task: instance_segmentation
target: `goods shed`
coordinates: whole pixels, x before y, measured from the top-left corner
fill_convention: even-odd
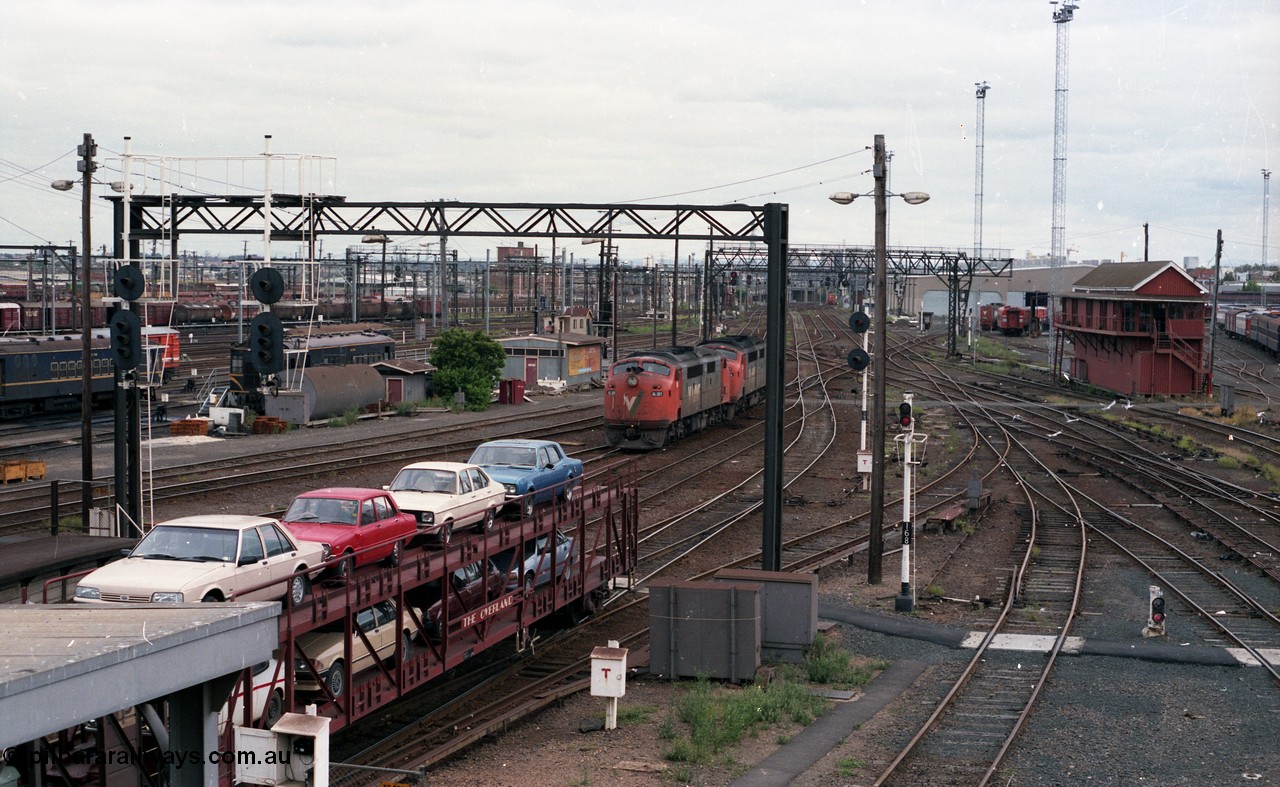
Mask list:
[[[601,381],[606,339],[584,334],[563,333],[559,334],[530,335],[497,339],[507,354],[502,376],[506,379],[523,379],[530,388],[548,380],[572,388],[582,388]]]

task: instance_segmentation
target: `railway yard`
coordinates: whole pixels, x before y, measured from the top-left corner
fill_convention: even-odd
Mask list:
[[[1133,400],[1049,379],[1045,340],[988,335],[973,354],[947,359],[944,334],[899,324],[889,331],[888,410],[912,393],[917,444],[911,561],[915,611],[896,612],[903,474],[890,426],[885,488],[883,582],[868,584],[869,496],[855,467],[862,413],[861,378],[845,361],[855,341],[844,311],[799,307],[788,316],[782,570],[818,574],[822,631],[878,676],[805,726],[785,717],[700,762],[671,758],[680,702],[697,684],[634,673],[629,679],[618,730],[582,731],[602,715],[603,701],[586,693],[584,658],[609,639],[630,648],[632,665],[647,665],[648,581],[701,578],[727,568],[760,568],[763,429],[762,407],[651,452],[620,452],[606,444],[600,389],[531,396],[531,401],[476,413],[432,412],[357,421],[353,425],[220,439],[168,437],[157,427],[143,448],[149,503],[157,520],[216,513],[279,516],[296,494],[326,486],[383,487],[404,464],[421,459],[465,461],[478,443],[512,436],[555,439],[586,466],[584,490],[621,476],[634,485],[638,514],[635,562],[603,605],[568,609],[575,626],[540,627],[531,647],[495,646],[467,665],[334,733],[332,761],[399,773],[424,768],[429,783],[461,785],[842,784],[1280,784],[1280,431],[1265,415],[1280,405],[1274,358],[1233,339],[1220,342],[1216,377],[1235,386],[1234,414],[1224,415],[1217,401]],[[30,482],[3,488],[4,537],[20,538],[47,523],[48,486]],[[3,450],[41,456],[50,478],[75,478],[81,461],[78,446],[2,434]],[[1153,585],[1165,598],[1164,636],[1146,637]],[[333,767],[333,784],[370,784],[370,771]],[[221,349],[199,360],[211,370],[227,354]],[[171,417],[182,418],[184,401],[176,385]],[[747,319],[735,332],[762,335],[762,326]],[[627,344],[648,349],[650,337],[638,333]],[[978,509],[966,504],[980,484]]]

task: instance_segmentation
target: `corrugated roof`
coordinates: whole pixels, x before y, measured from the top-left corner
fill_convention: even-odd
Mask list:
[[[1170,261],[1143,261],[1145,262],[1112,263],[1099,265],[1076,281],[1072,288],[1074,292],[1087,291],[1113,291],[1136,292],[1143,286],[1167,270],[1171,269],[1201,290],[1202,286],[1182,268]]]
[[[394,360],[384,360],[376,362],[371,365],[377,369],[387,369],[408,374],[422,373],[436,370],[433,365],[410,359],[396,359]]]

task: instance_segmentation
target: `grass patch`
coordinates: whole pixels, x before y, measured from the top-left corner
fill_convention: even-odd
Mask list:
[[[617,711],[617,720],[620,725],[625,724],[650,723],[652,714],[657,710],[656,706],[647,704],[633,705],[622,705],[620,704]]]
[[[805,685],[787,680],[776,680],[765,687],[751,685],[740,688],[714,686],[705,679],[699,679],[693,687],[676,705],[677,718],[687,727],[687,733],[677,736],[664,756],[671,761],[698,764],[711,763],[748,735],[754,735],[760,730],[788,721],[806,725],[828,708],[829,702],[810,693]]]
[[[359,409],[353,407],[348,409],[339,416],[336,416],[329,419],[328,424],[331,427],[341,427],[350,426],[358,422],[360,414]]]
[[[842,758],[836,762],[836,774],[841,777],[847,778],[855,776],[857,771],[865,767],[865,763],[860,760],[852,758]]]
[[[711,764],[720,761],[732,764],[731,749],[741,740],[780,725],[807,726],[831,707],[830,701],[813,693],[810,686],[818,684],[841,688],[853,688],[866,684],[878,672],[889,666],[887,661],[856,658],[829,637],[819,637],[808,650],[804,664],[779,664],[768,686],[753,684],[740,687],[717,684],[701,677],[658,723],[658,738],[671,742],[663,757],[669,761],[689,765]],[[776,732],[777,743],[785,744],[794,736],[793,729],[785,728]],[[649,708],[644,716],[654,713],[657,708]]]

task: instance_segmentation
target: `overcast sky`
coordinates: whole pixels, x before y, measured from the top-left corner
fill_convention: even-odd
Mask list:
[[[77,177],[75,148],[86,131],[95,135],[103,160],[119,156],[129,135],[135,154],[205,159],[258,156],[269,133],[274,152],[327,157],[316,190],[372,201],[789,203],[791,244],[873,243],[871,200],[840,207],[826,199],[832,191],[870,192],[873,135],[884,134],[892,157],[890,190],[930,192],[925,205],[890,201],[892,245],[968,248],[974,243],[976,82],[986,81],[983,246],[1044,255],[1051,250],[1057,7],[1043,0],[842,0],[830,2],[655,0],[639,3],[550,0],[213,1],[7,0],[0,29],[0,73],[4,118],[0,131],[0,244],[77,243],[80,237],[78,192],[53,192],[50,180]],[[1263,169],[1271,169],[1280,116],[1280,3],[1273,0],[1079,1],[1069,33],[1066,241],[1071,259],[1142,259],[1144,222],[1150,225],[1150,259],[1213,258],[1215,232],[1224,232],[1224,265],[1258,263],[1263,255]],[[194,237],[183,249],[236,253],[243,241]],[[95,247],[108,239],[110,209],[100,201],[94,212]],[[623,259],[673,254],[669,244],[651,247],[621,245]],[[500,242],[460,238],[453,247],[478,258]],[[1267,258],[1280,258],[1280,222],[1270,221]],[[254,179],[238,163],[217,177]]]

